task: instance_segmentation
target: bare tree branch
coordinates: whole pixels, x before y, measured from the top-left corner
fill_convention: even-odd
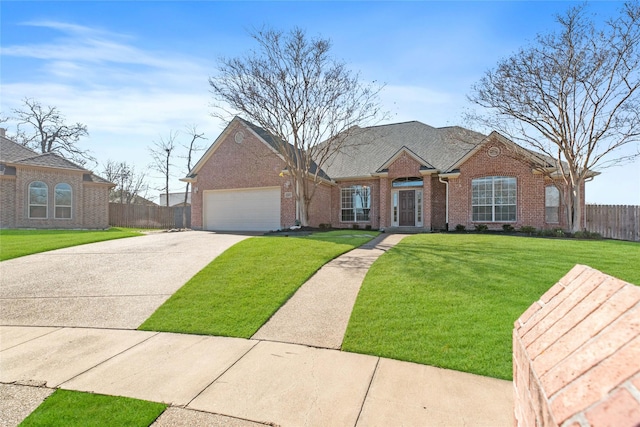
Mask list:
[[[214,116],[228,122],[236,114],[256,124],[274,136],[279,143],[277,150],[283,158],[292,181],[294,193],[300,209],[299,219],[303,225],[308,225],[308,208],[317,187],[322,179],[321,170],[332,152],[340,151],[345,140],[350,133],[358,130],[358,126],[369,125],[384,118],[387,114],[381,112],[378,97],[382,86],[375,83],[365,84],[361,82],[359,74],[351,72],[343,62],[338,61],[330,56],[331,42],[326,39],[308,37],[302,29],[296,28],[287,33],[273,30],[255,30],[251,35],[258,44],[258,50],[249,52],[246,56],[221,60],[217,75],[209,79],[212,95],[218,103]]]
[[[24,105],[23,109],[14,109],[15,119],[18,120],[16,135],[17,142],[42,153],[54,153],[84,166],[88,161],[95,164],[96,160],[89,152],[78,147],[80,138],[89,136],[86,125],[81,123],[67,124],[64,117],[55,106],[44,106],[37,100],[27,98],[23,100]]]
[[[533,149],[551,160],[551,168],[539,168],[556,184],[561,179],[571,231],[579,231],[581,227],[582,188],[586,180],[594,176],[594,170],[637,158],[640,153],[619,155],[619,148],[640,142],[640,4],[635,1],[624,4],[618,16],[604,24],[604,29],[598,29],[586,13],[586,4],[569,9],[565,14],[557,17],[560,32],[538,36],[534,45],[522,49],[510,57],[498,63],[496,68],[487,72],[477,84],[473,86],[470,101],[490,111],[485,114],[470,113],[467,118],[498,131],[515,141]]]
[[[174,165],[171,163],[172,157],[171,157],[175,148],[175,140],[178,133],[171,130],[167,139],[162,138],[161,136],[160,141],[154,143],[149,149],[152,159],[150,166],[150,168],[160,173],[165,179],[165,185],[160,190],[165,192],[166,198],[166,206],[169,206],[169,193],[170,189],[169,184],[169,180],[171,176],[171,170]]]
[[[192,165],[192,155],[202,150],[206,147],[197,144],[199,139],[204,139],[204,133],[198,133],[197,125],[192,125],[187,127],[186,133],[192,138],[188,144],[182,145],[187,151],[187,155],[184,157],[186,160],[186,167],[187,173],[191,171]],[[183,220],[183,226],[185,229],[187,225],[186,210],[190,185],[190,182],[187,182],[185,190],[183,208],[182,212]]]
[[[141,198],[146,198],[148,187],[146,180],[146,176],[144,172],[138,173],[133,166],[125,162],[116,162],[109,159],[103,166],[103,174],[107,180],[116,184],[116,187],[112,188],[109,197],[110,202],[125,204],[129,204],[136,203]]]

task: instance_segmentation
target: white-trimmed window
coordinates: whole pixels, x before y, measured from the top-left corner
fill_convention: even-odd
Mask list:
[[[553,185],[545,187],[545,223],[559,223],[560,194],[558,188]]]
[[[346,187],[341,189],[341,222],[353,222],[368,221],[370,220],[369,216],[371,204],[371,195],[369,186],[353,185],[355,186]]]
[[[472,180],[472,220],[476,222],[512,222],[516,221],[516,191],[517,185],[516,178],[512,177],[491,176]]]
[[[35,181],[29,184],[28,202],[29,204],[29,218],[38,219],[46,219],[48,214],[48,186],[43,182]]]
[[[61,183],[56,185],[55,189],[54,210],[54,214],[56,219],[71,219],[72,207],[72,189],[70,185],[66,183]]]

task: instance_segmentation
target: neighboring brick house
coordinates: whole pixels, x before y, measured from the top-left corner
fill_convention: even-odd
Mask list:
[[[339,153],[335,153],[323,167],[324,180],[320,183],[310,206],[310,225],[330,224],[335,228],[367,227],[380,228],[408,227],[423,230],[443,230],[460,224],[471,230],[478,224],[485,224],[491,229],[501,229],[503,224],[509,224],[516,228],[527,225],[542,229],[566,228],[566,216],[561,205],[558,192],[551,180],[536,170],[534,163],[543,165],[543,157],[527,151],[495,132],[487,136],[459,127],[434,128],[416,121],[360,129],[349,137]],[[215,141],[184,180],[192,183],[192,228],[212,230],[272,230],[291,227],[296,222],[296,205],[289,177],[284,173],[285,163],[278,153],[273,137],[262,129],[240,118],[235,118]],[[528,161],[516,159],[515,152],[526,153]]]
[[[56,229],[60,228],[79,229],[103,229],[109,226],[108,210],[109,192],[115,185],[95,175],[91,172],[53,153],[40,154],[6,138],[4,129],[0,129],[0,228],[37,228]]]

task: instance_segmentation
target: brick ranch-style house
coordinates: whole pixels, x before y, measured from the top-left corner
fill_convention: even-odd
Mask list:
[[[323,167],[323,179],[319,184],[309,209],[309,222],[314,228],[326,223],[335,228],[360,228],[387,229],[397,227],[428,231],[451,229],[459,224],[471,230],[478,224],[485,224],[490,229],[501,229],[505,223],[516,227],[531,226],[541,229],[566,228],[566,218],[558,190],[550,179],[538,171],[532,161],[540,162],[543,157],[525,150],[495,131],[488,136],[459,127],[435,128],[416,121],[357,129],[347,140],[342,150],[334,154]],[[236,116],[182,181],[192,182],[192,228],[209,230],[264,231],[288,228],[296,223],[297,211],[292,185],[274,138],[261,128]],[[527,152],[529,161],[518,158],[514,152]]]
[[[111,183],[76,164],[53,153],[40,154],[7,138],[4,129],[0,129],[0,228],[72,229],[104,229],[109,227],[109,215],[108,206],[110,189],[116,185]]]

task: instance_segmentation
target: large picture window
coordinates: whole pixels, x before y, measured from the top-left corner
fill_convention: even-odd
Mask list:
[[[485,177],[472,180],[472,220],[478,222],[512,222],[516,221],[516,178],[510,177],[505,177],[496,176],[492,177]]]
[[[36,181],[29,184],[29,192],[28,196],[29,210],[29,218],[38,219],[47,219],[48,195],[48,187],[44,182]]]
[[[545,187],[545,222],[550,223],[559,223],[560,192],[554,185]]]
[[[71,219],[72,205],[72,190],[70,185],[65,183],[61,183],[56,185],[55,190],[55,198],[54,202],[55,206],[54,212],[56,219]]]
[[[364,186],[357,185],[353,186],[347,187],[341,189],[341,222],[351,222],[370,221],[369,216],[371,204],[371,195],[369,186]]]

